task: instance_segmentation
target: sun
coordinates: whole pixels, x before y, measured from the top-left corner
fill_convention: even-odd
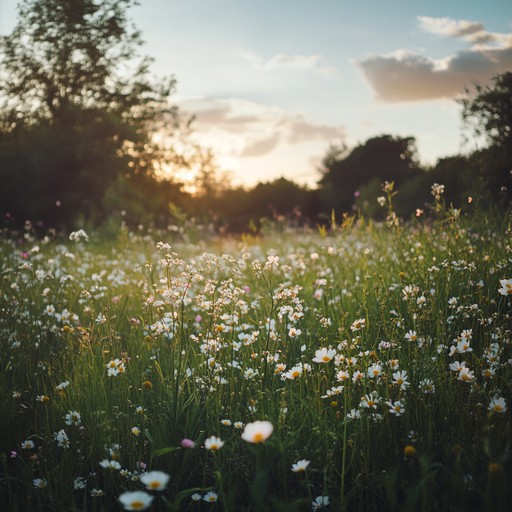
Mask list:
[[[176,168],[171,165],[165,163],[160,165],[157,175],[160,179],[176,181],[175,182],[181,183],[183,192],[193,195],[198,194],[199,188],[197,185],[198,177],[198,173],[197,169],[181,168]]]

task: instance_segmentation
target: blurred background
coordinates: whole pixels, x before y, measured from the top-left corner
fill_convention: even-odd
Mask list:
[[[445,2],[368,1],[355,4],[342,1],[240,1],[88,0],[0,0],[0,212],[4,225],[21,226],[27,220],[46,229],[115,224],[168,226],[191,218],[221,230],[235,232],[259,228],[262,218],[311,225],[327,223],[333,214],[357,213],[380,220],[386,213],[377,201],[385,181],[395,182],[397,214],[406,218],[429,209],[431,184],[444,183],[446,201],[456,207],[478,200],[482,206],[509,203],[512,162],[512,5],[502,0],[489,3]]]

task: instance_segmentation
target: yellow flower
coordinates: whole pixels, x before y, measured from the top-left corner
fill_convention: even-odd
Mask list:
[[[490,475],[496,476],[502,473],[503,468],[501,464],[494,462],[490,462],[489,465],[488,470]]]
[[[412,458],[416,456],[417,452],[416,448],[415,447],[411,445],[407,445],[404,449],[404,456],[407,458]]]

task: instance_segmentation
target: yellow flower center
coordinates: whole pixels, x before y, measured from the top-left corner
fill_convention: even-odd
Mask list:
[[[259,432],[255,434],[253,438],[253,442],[258,443],[264,441],[264,437],[262,433],[260,432]]]
[[[131,504],[132,509],[138,510],[142,510],[145,506],[145,503],[141,501],[133,501]]]
[[[417,452],[415,448],[411,445],[407,445],[404,449],[404,455],[407,457],[411,457],[415,456]]]

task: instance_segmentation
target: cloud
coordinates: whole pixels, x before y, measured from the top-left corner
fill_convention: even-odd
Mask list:
[[[443,98],[454,98],[461,94],[465,87],[471,87],[474,83],[485,84],[495,75],[512,69],[512,34],[486,33],[483,24],[464,20],[453,20],[446,18],[418,17],[422,30],[444,37],[463,39],[470,44],[469,48],[441,59],[434,59],[424,55],[403,50],[399,50],[388,55],[374,55],[357,62],[365,77],[375,92],[379,100],[391,102],[428,100]]]
[[[484,31],[484,27],[482,23],[464,20],[454,20],[446,17],[440,18],[436,18],[425,16],[418,16],[421,30],[442,36],[451,37],[461,37]]]
[[[307,56],[294,54],[295,55],[280,53],[266,60],[254,53],[245,51],[238,52],[242,58],[251,64],[253,69],[266,71],[285,70],[311,70],[326,76],[330,76],[338,72],[337,68],[328,65],[325,59],[320,55],[311,55]]]
[[[316,172],[308,163],[311,157],[321,157],[327,150],[329,144],[342,142],[345,138],[345,131],[343,127],[326,125],[312,122],[302,115],[241,98],[184,98],[176,102],[185,116],[194,115],[195,119],[192,125],[192,136],[199,144],[212,148],[221,167],[234,172],[235,181],[244,182],[271,179],[277,175],[286,175],[291,179],[298,179],[311,184],[315,180]]]
[[[450,18],[436,18],[424,16],[418,16],[420,28],[426,32],[435,34],[444,37],[450,37],[462,39],[470,43],[473,50],[482,50],[496,48],[506,49],[512,47],[512,34],[506,34],[490,32],[486,31],[484,25],[478,22],[465,20],[454,20]]]
[[[260,156],[271,152],[280,142],[293,143],[305,142],[314,140],[337,141],[344,138],[345,132],[342,127],[318,124],[306,120],[302,115],[292,114],[280,108],[266,106],[252,101],[236,98],[217,99],[213,98],[190,99],[179,102],[180,107],[186,114],[195,114],[195,121],[193,125],[196,131],[207,137],[211,136],[224,139],[226,145],[239,156]]]
[[[339,127],[324,125],[313,124],[307,121],[301,116],[297,116],[288,120],[288,126],[289,130],[288,134],[288,138],[291,142],[295,142],[313,140],[324,140],[331,141],[336,140],[338,141],[344,137],[345,133],[343,129]]]
[[[252,145],[247,146],[239,155],[241,157],[255,157],[262,156],[269,153],[276,147],[279,142],[279,137],[276,133],[271,136],[260,140],[255,141]]]

